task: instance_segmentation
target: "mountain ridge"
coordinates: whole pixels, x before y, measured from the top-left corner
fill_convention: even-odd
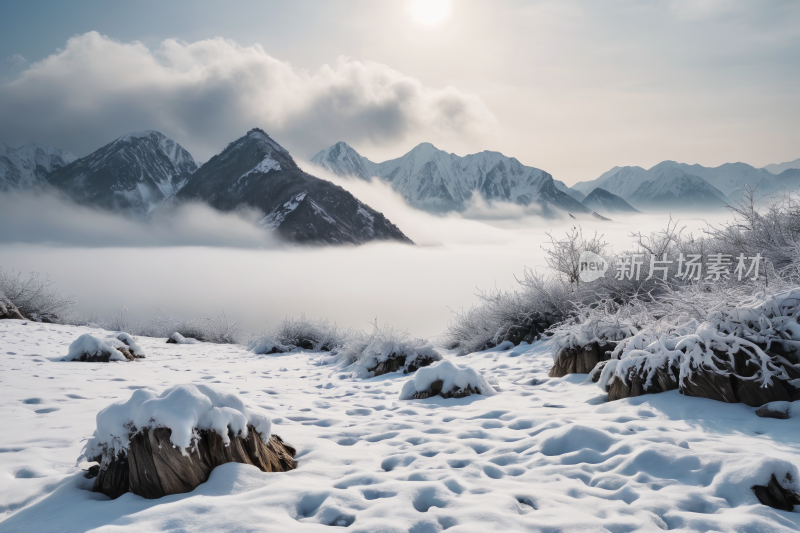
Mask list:
[[[486,151],[460,156],[440,150],[430,143],[421,143],[402,156],[379,163],[372,162],[341,140],[316,154],[310,162],[340,176],[354,177],[366,180],[376,177],[388,183],[405,198],[411,206],[430,212],[464,211],[475,194],[479,194],[487,201],[504,201],[525,205],[537,204],[544,208],[545,214],[555,214],[555,210],[587,214],[591,211],[568,193],[569,187],[553,179],[550,174],[540,169],[523,165],[516,159],[495,151]]]

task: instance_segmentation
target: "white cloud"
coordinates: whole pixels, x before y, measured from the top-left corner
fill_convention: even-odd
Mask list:
[[[338,140],[382,144],[396,142],[421,131],[430,138],[479,136],[494,126],[495,118],[479,98],[452,87],[431,88],[385,65],[343,57],[310,73],[270,56],[260,45],[242,46],[233,41],[217,38],[189,43],[169,39],[153,51],[140,42],[122,43],[92,31],[69,39],[64,49],[29,67],[18,78],[0,87],[0,140],[17,145],[34,139],[85,154],[125,132],[141,129],[157,129],[185,144],[201,160],[209,157],[254,126],[261,126],[289,148],[310,154]]]
[[[18,54],[14,54],[12,55],[7,57],[6,60],[16,65],[20,65],[25,63],[28,61],[22,55]]]

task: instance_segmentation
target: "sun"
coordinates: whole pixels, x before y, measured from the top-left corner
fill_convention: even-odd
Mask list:
[[[413,19],[420,24],[428,26],[436,26],[447,18],[450,12],[450,0],[412,0],[409,6],[409,10]]]

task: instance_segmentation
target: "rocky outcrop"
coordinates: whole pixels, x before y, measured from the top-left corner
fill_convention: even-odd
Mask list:
[[[284,472],[296,468],[295,449],[284,443],[278,435],[271,435],[268,444],[264,443],[260,434],[249,424],[246,438],[228,431],[230,442],[227,446],[220,435],[214,431],[202,430],[195,432],[199,435],[186,455],[170,441],[171,430],[167,428],[144,428],[132,436],[126,453],[122,453],[103,466],[101,457],[95,458],[101,465],[92,490],[106,495],[113,499],[129,491],[145,498],[152,499],[168,495],[190,492],[208,479],[212,470],[220,465],[232,462],[254,465],[264,472]]]
[[[793,490],[783,487],[779,482],[773,473],[767,485],[754,485],[752,489],[759,501],[763,504],[773,508],[789,512],[793,511],[795,505],[800,504],[800,495]],[[791,482],[791,477],[787,474],[787,481]]]
[[[591,373],[601,361],[607,361],[610,357],[610,352],[614,347],[611,345],[602,345],[595,342],[579,348],[564,348],[560,349],[556,356],[554,364],[549,373],[549,377],[562,377],[569,374],[577,373],[582,374],[587,373]]]

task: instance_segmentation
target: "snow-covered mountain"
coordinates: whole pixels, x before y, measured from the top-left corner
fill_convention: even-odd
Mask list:
[[[388,183],[406,199],[411,206],[431,212],[463,211],[475,194],[480,194],[486,201],[502,201],[525,205],[539,205],[547,213],[556,210],[563,210],[574,213],[590,213],[589,209],[567,193],[568,189],[562,182],[555,181],[550,174],[539,169],[522,165],[517,159],[505,156],[498,152],[486,151],[461,157],[438,149],[430,143],[422,143],[401,157],[380,163],[375,163],[357,153],[353,148],[342,141],[314,155],[311,162],[340,176],[352,176],[364,179],[376,177]]]
[[[627,198],[632,204],[652,211],[679,210],[718,209],[724,207],[728,201],[727,197],[720,191],[701,178],[687,173],[680,168],[672,167],[666,167],[657,173],[658,178],[642,183],[639,188]]]
[[[791,169],[800,169],[800,158],[795,160],[778,164],[774,164],[766,165],[763,169],[771,173],[776,175],[780,174],[786,170]]]
[[[636,213],[638,211],[622,198],[603,189],[598,187],[593,190],[590,194],[583,199],[582,203],[589,208],[595,211],[606,213]]]
[[[4,144],[0,143],[0,190],[27,188],[43,182],[53,170],[63,167],[76,160],[77,156],[67,151],[37,143],[29,143],[16,149],[11,148]]]
[[[759,185],[759,191],[772,191],[776,189],[775,180],[766,180],[767,172],[741,163],[727,164],[712,168],[684,164],[671,161],[664,161],[648,169],[636,166],[615,167],[594,180],[575,184],[572,189],[588,195],[597,188],[601,188],[624,199],[635,208],[660,211],[673,210],[689,210],[706,207],[712,209],[721,208],[733,198],[738,199],[744,185],[754,186]]]
[[[79,201],[114,209],[127,210],[139,213],[147,213],[164,200],[172,197],[187,181],[197,166],[191,155],[176,142],[155,131],[143,131],[124,135],[89,155],[53,172],[48,178],[49,183]]]
[[[266,214],[259,223],[276,231],[289,241],[307,243],[340,244],[345,243],[359,244],[377,240],[392,240],[411,243],[408,238],[382,214],[371,208],[340,187],[301,171],[287,151],[260,129],[253,129],[241,138],[229,144],[227,148],[200,167],[175,197],[179,200],[200,200],[223,212],[245,206],[257,208]]]

